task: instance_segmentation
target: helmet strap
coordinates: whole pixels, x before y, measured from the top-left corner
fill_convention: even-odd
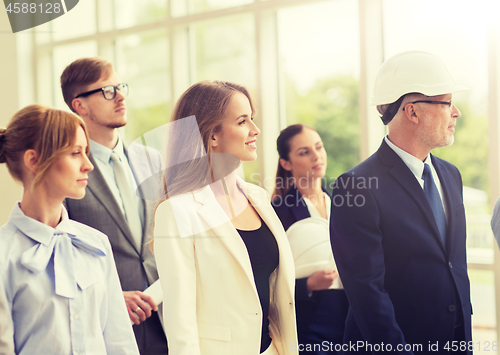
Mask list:
[[[389,105],[387,109],[381,117],[382,122],[386,125],[390,122],[391,122],[394,117],[398,111],[404,98],[407,95],[403,95],[395,102]]]

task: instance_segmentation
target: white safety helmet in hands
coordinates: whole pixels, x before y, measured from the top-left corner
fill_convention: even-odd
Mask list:
[[[397,111],[404,95],[411,93],[419,93],[429,96],[434,96],[452,93],[467,90],[467,88],[456,84],[453,78],[442,60],[434,55],[429,53],[418,51],[411,51],[398,54],[390,58],[382,64],[378,72],[375,82],[371,105],[378,105],[391,104],[400,101],[398,107],[394,107],[392,117],[385,117],[384,124],[388,124]]]

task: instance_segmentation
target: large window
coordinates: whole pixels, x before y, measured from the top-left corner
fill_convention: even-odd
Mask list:
[[[128,110],[128,121],[126,129],[128,139],[133,140],[139,136],[165,123],[170,116],[172,96],[170,82],[168,37],[165,29],[138,33],[125,36],[121,36],[116,39],[116,69],[123,81],[128,83],[130,90],[127,100]]]
[[[278,25],[279,57],[281,66],[287,125],[298,123],[304,123],[315,128],[322,138],[328,157],[326,178],[333,181],[336,177],[359,163],[360,156],[358,95],[359,77],[359,38],[358,9],[356,1],[338,0],[287,8],[278,11]]]
[[[171,2],[172,10],[172,17],[180,17],[193,14],[204,13],[215,10],[219,10],[241,5],[249,4],[253,2],[253,0],[179,0]]]
[[[233,81],[238,83],[242,83],[254,93],[256,82],[255,78],[256,56],[253,44],[255,40],[254,19],[252,13],[245,13],[232,16],[198,22],[192,25],[191,29],[193,33],[195,45],[191,47],[196,51],[194,56],[196,65],[193,81],[208,80],[218,80]]]
[[[445,61],[457,81],[470,87],[470,91],[454,95],[454,101],[463,114],[457,124],[454,145],[433,152],[458,166],[463,176],[468,235],[468,257],[472,290],[474,336],[476,340],[495,341],[497,337],[497,316],[495,311],[499,298],[494,287],[500,288],[500,262],[496,259],[496,247],[489,225],[492,201],[500,194],[500,149],[496,142],[499,132],[498,83],[500,40],[489,40],[498,7],[495,1],[411,0],[121,0],[83,0],[68,14],[33,29],[34,38],[19,35],[18,40],[31,56],[32,63],[23,58],[20,73],[20,101],[30,103],[34,101],[66,110],[59,87],[59,78],[64,67],[76,58],[99,55],[113,62],[121,79],[129,84],[129,122],[123,132],[127,139],[133,140],[152,129],[168,122],[174,104],[184,90],[195,82],[206,79],[231,80],[247,86],[252,93],[257,114],[256,122],[262,131],[259,141],[257,162],[243,166],[247,179],[257,172],[259,177],[250,180],[259,183],[271,181],[277,165],[276,137],[286,125],[302,122],[315,127],[324,140],[328,155],[327,178],[333,179],[365,158],[378,147],[384,131],[373,108],[369,104],[376,71],[385,58],[406,50],[423,50],[437,54]]]

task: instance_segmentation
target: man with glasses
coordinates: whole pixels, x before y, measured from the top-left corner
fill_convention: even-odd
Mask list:
[[[456,167],[430,154],[432,149],[452,145],[454,138],[454,128],[461,113],[452,101],[452,93],[466,89],[456,84],[442,61],[433,55],[422,52],[406,52],[388,59],[379,70],[376,80],[372,102],[380,112],[383,123],[388,126],[388,133],[377,152],[362,163],[339,177],[332,195],[331,226],[331,242],[340,275],[350,303],[344,338],[347,352],[370,353],[390,352],[401,354],[415,354],[472,353],[470,288],[466,260],[466,230],[461,177]]]
[[[144,198],[141,183],[146,177],[148,165],[141,159],[133,159],[133,157],[144,156],[144,147],[136,144],[128,144],[122,140],[117,129],[126,125],[127,121],[125,98],[128,93],[128,85],[122,82],[110,63],[100,58],[84,58],[75,61],[68,66],[61,75],[61,85],[64,99],[71,110],[77,114],[85,121],[90,139],[90,159],[95,169],[89,173],[87,193],[83,199],[79,200],[66,199],[66,205],[70,218],[100,230],[109,237],[130,319],[134,324],[134,331],[141,354],[168,354],[167,343],[157,311],[158,307],[150,296],[142,292],[158,278],[155,261],[147,243],[150,235],[154,214],[155,202]],[[159,152],[150,150],[147,155],[153,166],[161,167],[161,158]]]

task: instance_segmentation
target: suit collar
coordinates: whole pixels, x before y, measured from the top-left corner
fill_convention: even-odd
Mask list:
[[[306,204],[302,196],[299,191],[294,184],[289,190],[286,194],[284,198],[284,202],[288,207],[294,216],[296,221],[298,221],[310,217],[310,214]],[[288,205],[290,197],[292,200],[292,204]],[[288,196],[288,201],[287,199]]]
[[[431,208],[423,190],[421,186],[412,172],[399,156],[389,147],[384,139],[377,153],[381,163],[387,167],[389,174],[393,176],[394,180],[407,192],[419,207],[433,231],[434,237],[444,253],[445,251],[445,247],[442,242],[437,224]],[[445,196],[450,195],[445,187],[448,183],[448,179],[442,179],[441,176],[444,175],[440,171],[442,167],[438,164],[435,168],[441,181],[441,182]],[[436,160],[431,154],[431,158],[434,164]]]
[[[126,156],[126,148],[119,134],[118,139],[115,148],[111,149],[97,142],[90,139],[90,149],[94,156],[94,158],[98,159],[104,163],[108,165],[111,157],[111,153],[114,152],[123,160]],[[127,146],[128,148],[128,143]]]
[[[295,222],[303,219],[311,217],[308,207],[303,197],[297,188],[295,183],[287,192],[283,198],[282,203],[288,208],[289,208],[295,219]],[[330,196],[330,193],[322,186],[323,193],[324,192]]]
[[[424,164],[429,164],[433,169],[433,162],[432,164],[431,154],[428,155],[424,161],[421,160],[400,148],[393,143],[389,139],[387,135],[384,139],[384,142],[400,157],[417,179],[417,181],[422,181],[421,186],[423,182],[422,178],[424,169]]]
[[[224,225],[229,223],[229,226],[236,231],[230,222],[229,218],[220,205],[220,203],[224,203],[225,201],[220,202],[216,198],[210,186],[206,186],[192,192],[193,200],[198,203],[200,207],[197,212],[207,224],[207,225],[213,229],[219,226]],[[258,198],[254,194],[251,188],[247,188],[251,185],[245,183],[240,177],[236,177],[236,182],[240,190],[244,192],[249,200],[254,206],[263,202],[257,203]]]
[[[210,187],[207,186],[192,193],[194,199],[201,207],[197,210],[198,214],[211,229],[221,242],[234,257],[244,271],[247,278],[254,286],[255,295],[258,297],[252,268],[246,247],[239,234],[217,201]],[[245,183],[241,178],[237,177],[237,183],[246,195],[249,201],[255,209],[264,223],[268,226],[276,240],[281,251],[285,247],[286,237],[282,238],[284,235],[283,228],[269,202],[269,197],[265,191],[251,184]]]
[[[253,273],[251,264],[246,247],[239,234],[224,211],[219,204],[209,185],[193,193],[194,200],[202,206],[198,211],[199,216],[210,226],[213,232],[228,251],[233,255],[235,259],[242,268],[249,282],[254,286],[255,296],[258,297]],[[249,199],[253,204],[253,198],[252,194],[247,194]]]
[[[92,192],[95,197],[109,213],[117,226],[122,232],[128,241],[140,256],[141,251],[136,249],[133,237],[127,222],[118,205],[102,174],[99,169],[91,153],[88,158],[94,166],[94,169],[88,173],[89,176],[87,188]]]

